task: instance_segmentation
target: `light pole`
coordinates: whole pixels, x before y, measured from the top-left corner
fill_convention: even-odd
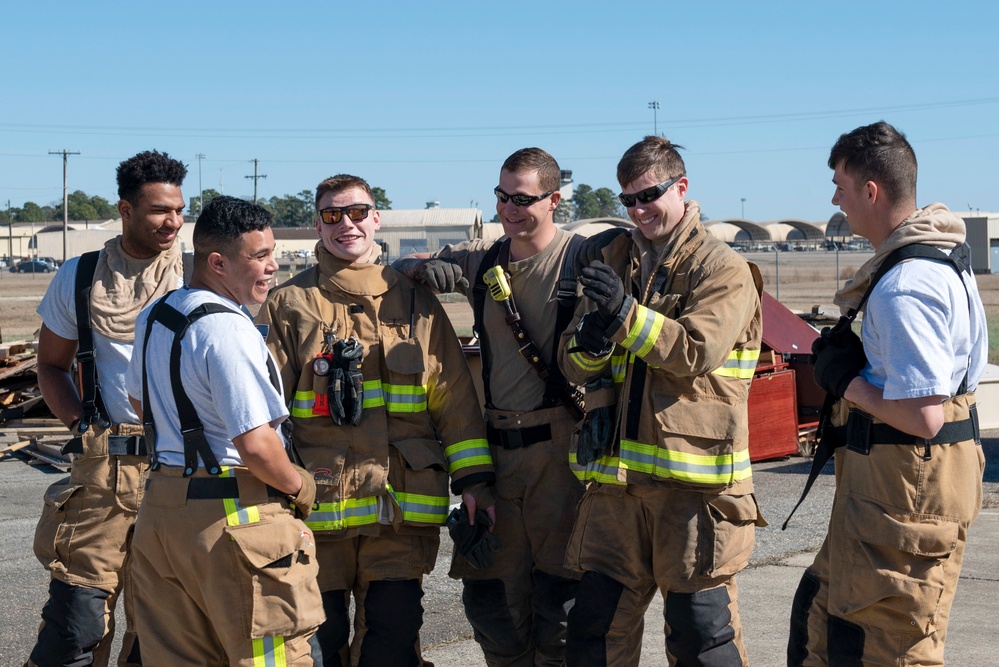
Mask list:
[[[746,198],[741,198],[741,219],[745,220],[744,207],[746,201]]]
[[[199,187],[198,210],[199,216],[203,209],[203,198],[202,175],[202,161],[206,156],[202,153],[197,153],[196,158],[198,159],[199,167]]]
[[[657,123],[657,112],[660,107],[658,101],[652,101],[647,104],[649,109],[653,110],[654,114],[654,135],[658,136]]]

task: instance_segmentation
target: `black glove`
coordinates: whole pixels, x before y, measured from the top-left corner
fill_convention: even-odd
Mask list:
[[[613,434],[614,412],[614,406],[603,406],[588,411],[581,427],[577,443],[576,463],[583,466],[602,457],[610,448]]]
[[[567,351],[571,352],[583,351],[594,356],[602,357],[607,355],[611,350],[613,346],[606,337],[599,316],[595,313],[585,313],[577,323],[575,338],[576,345]]]
[[[602,252],[603,248],[610,244],[618,235],[629,233],[626,229],[619,227],[615,227],[595,234],[587,238],[580,244],[576,260],[577,274],[584,268],[588,266],[593,262],[602,258]]]
[[[602,319],[608,323],[612,322],[617,316],[623,304],[625,295],[624,285],[621,279],[609,266],[599,261],[595,261],[582,270],[580,280],[583,287],[583,294],[593,300]]]
[[[361,372],[361,366],[363,354],[363,346],[355,337],[347,339],[338,339],[333,346],[333,367],[330,372],[327,393],[330,416],[335,424],[340,426],[345,420],[356,426],[360,423],[363,410],[363,376]]]
[[[500,543],[498,538],[487,529],[493,524],[483,509],[476,509],[474,526],[469,523],[469,516],[467,506],[463,503],[450,513],[446,522],[451,539],[454,541],[457,552],[467,559],[472,566],[478,569],[492,567],[494,560],[492,554],[500,549]]]
[[[461,268],[453,259],[433,258],[425,261],[420,265],[416,273],[416,279],[439,293],[450,293],[459,288],[463,290],[468,288],[469,282],[462,274]]]
[[[831,395],[842,398],[850,382],[858,376],[866,363],[866,358],[861,340],[850,328],[838,326],[832,329],[828,328],[823,329],[821,336],[814,341],[812,347],[812,358],[814,378],[817,384]]]

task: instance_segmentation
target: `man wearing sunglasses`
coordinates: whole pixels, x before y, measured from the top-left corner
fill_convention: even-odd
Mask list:
[[[565,549],[582,489],[568,464],[570,443],[578,419],[560,399],[570,389],[558,370],[555,355],[560,329],[569,323],[576,303],[574,279],[560,289],[566,266],[574,267],[579,238],[557,228],[552,217],[560,201],[560,167],[553,157],[539,148],[526,148],[513,153],[502,166],[495,191],[496,210],[506,235],[497,242],[477,240],[443,248],[431,260],[403,259],[395,267],[441,291],[461,290],[473,306],[483,362],[483,378],[490,445],[497,467],[497,535],[502,546],[492,567],[477,568],[456,552],[450,574],[463,580],[464,609],[490,667],[564,665],[566,609],[574,598],[577,575],[564,568]],[[485,272],[495,266],[507,275],[516,313],[539,358],[551,370],[546,382],[521,352],[525,339],[516,338],[506,320],[508,312],[502,303],[486,295]]]
[[[639,230],[630,239],[618,238],[604,249],[602,258],[582,270],[583,298],[560,343],[560,363],[569,380],[583,384],[608,375],[619,390],[615,441],[607,454],[587,465],[584,476],[588,483],[567,553],[566,565],[583,572],[568,628],[567,665],[639,665],[644,613],[658,587],[665,599],[666,647],[675,665],[746,665],[734,575],[746,566],[753,546],[755,525],[764,525],[754,496],[749,462],[746,401],[761,341],[760,272],[722,242],[709,235],[699,221],[699,203],[685,198],[689,184],[678,148],[663,137],[648,137],[627,150],[618,165],[621,199]]]
[[[317,504],[307,523],[316,535],[320,588],[327,619],[316,633],[326,667],[420,666],[419,633],[422,623],[422,577],[435,567],[441,527],[449,515],[449,490],[460,497],[471,512],[496,520],[488,487],[495,479],[474,385],[458,339],[438,299],[427,289],[380,263],[380,247],[374,240],[381,223],[369,184],[359,177],[343,174],[321,181],[316,191],[317,264],[273,290],[257,319],[269,327],[267,343],[276,360],[290,408],[294,445],[317,483]],[[348,612],[352,594],[355,605],[353,640]]]

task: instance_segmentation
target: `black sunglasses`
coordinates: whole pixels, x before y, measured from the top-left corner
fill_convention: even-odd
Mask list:
[[[677,176],[659,184],[642,190],[633,194],[620,193],[618,197],[620,201],[625,207],[630,208],[636,206],[636,201],[644,204],[648,204],[658,199],[675,183],[683,176]]]
[[[543,199],[552,195],[557,190],[552,190],[540,195],[536,196],[521,194],[515,194],[511,195],[506,193],[497,186],[494,190],[494,192],[499,202],[504,204],[512,200],[515,205],[519,207],[525,207],[533,204]]]
[[[368,216],[368,212],[374,208],[371,204],[354,204],[349,206],[339,207],[331,207],[320,210],[319,215],[322,222],[326,224],[338,224],[342,219],[344,211],[352,222],[357,222],[363,220]]]

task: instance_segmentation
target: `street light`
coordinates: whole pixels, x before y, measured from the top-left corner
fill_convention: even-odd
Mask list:
[[[746,201],[746,198],[741,198],[741,219],[745,220],[744,206]]]
[[[199,167],[199,189],[198,210],[199,216],[203,209],[203,199],[202,176],[202,161],[206,156],[202,153],[197,153],[196,158],[198,159]]]
[[[653,110],[654,114],[654,135],[658,136],[657,123],[657,112],[660,107],[658,101],[652,101],[647,104],[649,109]]]

